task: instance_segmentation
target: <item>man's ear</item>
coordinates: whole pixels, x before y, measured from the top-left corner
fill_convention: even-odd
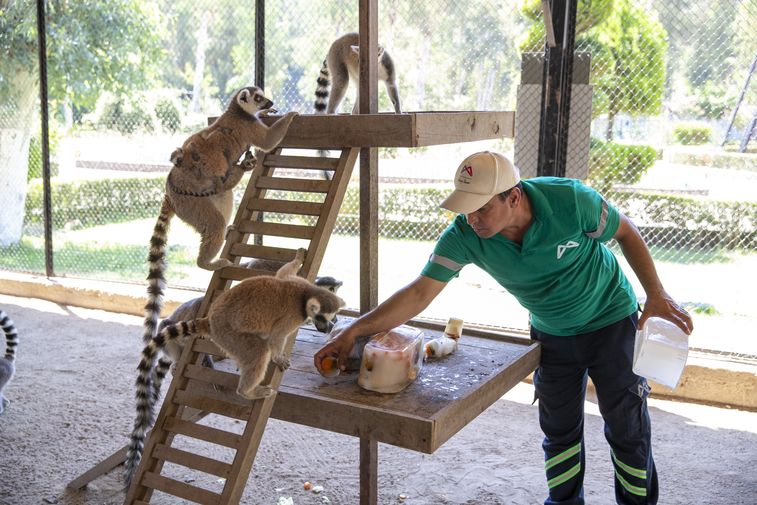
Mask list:
[[[518,206],[523,196],[521,189],[515,186],[511,191],[508,199],[511,203],[511,207],[514,208]]]

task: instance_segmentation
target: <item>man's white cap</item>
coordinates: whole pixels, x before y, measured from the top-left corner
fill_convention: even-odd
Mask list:
[[[441,203],[440,207],[462,214],[469,214],[483,207],[493,196],[508,190],[515,186],[520,180],[519,171],[508,158],[499,153],[487,151],[483,151],[468,156],[458,167],[455,179],[455,190]]]

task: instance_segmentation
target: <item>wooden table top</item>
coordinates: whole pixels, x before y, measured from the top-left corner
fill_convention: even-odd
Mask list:
[[[456,353],[439,359],[426,361],[417,379],[400,393],[382,394],[362,389],[357,383],[358,372],[345,373],[333,378],[322,377],[313,366],[313,354],[325,344],[326,335],[304,326],[299,332],[291,358],[292,366],[284,375],[272,413],[274,418],[345,434],[366,438],[430,454],[536,368],[541,353],[538,344],[522,337],[502,338],[473,337],[463,334]],[[427,339],[437,337],[440,332],[424,329]]]

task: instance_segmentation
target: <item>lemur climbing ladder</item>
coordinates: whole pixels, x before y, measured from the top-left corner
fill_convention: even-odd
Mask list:
[[[125,504],[148,504],[154,490],[205,505],[239,503],[276,396],[254,401],[245,400],[235,394],[238,374],[201,367],[202,357],[206,354],[221,356],[222,352],[209,340],[193,338],[181,356],[158,417],[145,446],[142,460],[126,496]],[[280,149],[269,155],[260,153],[221,255],[239,264],[239,260],[250,257],[286,261],[294,258],[296,248],[277,247],[247,243],[253,235],[284,237],[309,241],[301,275],[312,281],[318,271],[358,154],[359,148],[344,148],[338,157],[283,156]],[[234,266],[215,271],[209,284],[200,313],[204,317],[213,300],[236,281],[270,272]],[[213,475],[221,479],[224,488],[218,493],[161,474],[165,462]],[[234,454],[231,462],[224,462],[172,446],[176,434],[231,449]],[[244,427],[241,433],[233,433],[195,422],[210,413],[242,421]],[[275,170],[292,168],[325,170],[334,173],[330,180],[311,179],[280,176]],[[271,364],[263,382],[278,390],[283,372]],[[267,197],[277,191],[293,192],[300,198],[289,200]],[[288,222],[259,220],[261,213],[264,217],[286,215]],[[289,340],[286,350],[288,356],[294,343],[294,334]],[[308,224],[289,224],[298,220]]]

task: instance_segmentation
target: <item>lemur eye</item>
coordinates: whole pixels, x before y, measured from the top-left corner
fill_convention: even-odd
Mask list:
[[[255,94],[254,99],[256,102],[260,102],[262,98],[260,95],[256,95]]]

